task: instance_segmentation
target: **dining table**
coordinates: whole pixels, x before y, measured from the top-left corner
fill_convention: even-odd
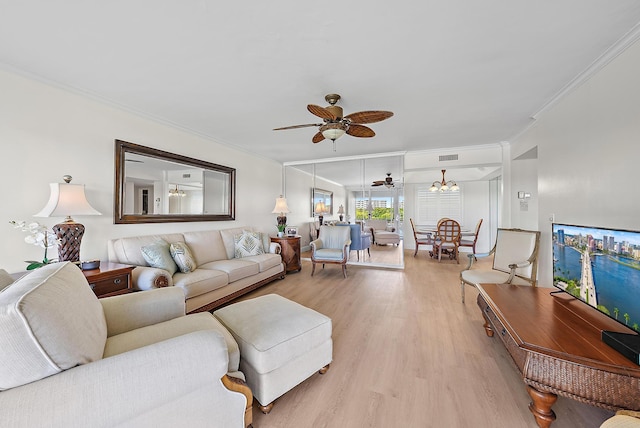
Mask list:
[[[416,225],[416,235],[426,235],[434,239],[437,234],[437,225],[433,224],[429,224],[425,225]],[[475,232],[469,229],[462,227],[461,228],[460,238],[467,236],[474,236]],[[435,258],[437,254],[435,254],[432,249],[429,253],[431,258]],[[443,254],[447,254],[451,258],[452,256],[447,249],[443,249]]]

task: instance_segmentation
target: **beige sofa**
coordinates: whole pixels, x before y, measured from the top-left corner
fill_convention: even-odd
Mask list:
[[[209,313],[185,315],[183,293],[172,287],[97,300],[82,273],[72,262],[48,264],[0,290],[0,425],[8,427],[177,427],[242,427],[251,422],[252,392],[240,381],[233,381],[228,374],[243,379],[243,374],[239,371],[239,347],[229,332]]]
[[[108,256],[110,261],[138,266],[132,272],[133,285],[135,289],[142,290],[171,286],[179,287],[184,293],[187,313],[211,310],[228,302],[237,297],[285,275],[285,268],[280,255],[280,246],[276,243],[271,243],[268,234],[261,234],[263,254],[239,258],[235,257],[235,238],[245,231],[256,232],[248,226],[228,229],[141,236],[112,239],[108,243]],[[164,269],[151,267],[142,254],[142,248],[156,243],[161,240],[170,243],[182,242],[187,245],[195,260],[196,269],[191,272],[185,273],[178,271],[172,275]]]

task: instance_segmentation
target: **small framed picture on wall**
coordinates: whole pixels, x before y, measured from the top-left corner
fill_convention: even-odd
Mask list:
[[[298,229],[299,228],[295,227],[288,226],[286,229],[286,235],[289,236],[296,236],[298,233]]]

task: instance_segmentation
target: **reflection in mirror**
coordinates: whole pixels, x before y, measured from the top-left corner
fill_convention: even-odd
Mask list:
[[[404,209],[403,154],[385,156],[345,158],[337,160],[324,160],[306,163],[286,163],[286,192],[290,204],[295,202],[295,195],[300,195],[299,190],[301,178],[311,173],[310,181],[316,186],[333,189],[334,197],[340,193],[344,195],[333,202],[336,207],[343,203],[345,212],[344,221],[353,224],[360,224],[364,233],[367,233],[366,222],[370,219],[386,220],[388,227],[398,232],[400,239],[400,244],[377,245],[372,241],[368,251],[352,251],[348,264],[362,266],[393,268],[404,268],[404,244],[403,233]],[[307,219],[300,219],[299,230],[308,230],[313,240],[317,219],[312,216]],[[393,178],[393,186],[372,186],[373,182],[386,179],[387,173],[391,173]],[[330,223],[338,220],[337,215],[325,216],[324,221]],[[308,245],[307,236],[301,245]],[[302,257],[310,257],[307,252],[303,252]],[[294,213],[291,217],[297,219]],[[341,186],[343,192],[338,191]]]
[[[235,169],[122,141],[116,140],[115,206],[114,215],[115,223],[131,223],[233,220],[235,215]]]

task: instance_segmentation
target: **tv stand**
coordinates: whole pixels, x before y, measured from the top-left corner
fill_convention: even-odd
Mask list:
[[[567,294],[550,295],[550,288],[545,288],[504,284],[480,284],[477,302],[485,320],[484,327],[487,335],[492,337],[496,331],[520,372],[532,400],[529,407],[539,427],[548,428],[556,418],[552,408],[558,395],[614,411],[622,409],[640,410],[640,367],[601,341],[601,333],[605,330],[623,333],[631,331],[612,319]]]

